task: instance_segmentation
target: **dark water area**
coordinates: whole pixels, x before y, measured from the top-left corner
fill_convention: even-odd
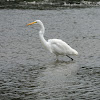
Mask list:
[[[19,10],[15,9],[11,10],[4,9],[0,10],[0,100],[100,100],[100,7],[96,8],[75,9],[55,10]],[[66,57],[62,56],[58,57],[60,61],[56,62],[55,59],[55,55],[51,54],[46,50],[42,47],[39,37],[38,32],[40,28],[38,25],[26,26],[26,24],[33,21],[39,19],[43,22],[46,29],[45,37],[46,39],[59,38],[68,43],[68,44],[79,52],[79,56],[72,56],[74,59],[74,61],[70,61],[70,59]]]

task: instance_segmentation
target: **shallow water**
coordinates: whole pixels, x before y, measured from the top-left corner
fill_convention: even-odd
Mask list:
[[[0,68],[0,100],[99,100],[100,98],[100,8],[87,8],[85,9],[77,9],[55,10],[10,10],[4,9],[0,11]],[[63,40],[68,43],[68,44],[79,52],[79,56],[71,56],[75,59],[71,62],[69,58],[60,56],[58,62],[55,61],[55,56],[44,49],[41,44],[38,35],[39,27],[38,25],[28,26],[27,28],[26,24],[35,20],[39,19],[44,23],[46,30],[45,39],[55,38],[59,38]]]

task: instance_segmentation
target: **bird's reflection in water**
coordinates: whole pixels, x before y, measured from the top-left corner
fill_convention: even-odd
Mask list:
[[[76,62],[71,60],[69,61],[60,60],[56,60],[51,64],[57,65],[62,64],[67,64],[65,65],[69,64],[74,63]]]
[[[77,63],[74,61],[56,61],[52,62],[48,64],[44,65],[46,66],[46,69],[42,72],[42,76],[38,78],[38,80],[41,86],[42,84],[44,87],[44,88],[48,87],[57,86],[61,85],[60,86],[65,84],[66,83],[70,84],[77,72],[79,68],[78,67]]]
[[[73,75],[76,74],[77,70],[78,70],[78,66],[76,62],[74,61],[63,61],[57,60],[59,61],[55,61],[51,63],[50,62],[51,67],[47,67],[47,69],[45,71],[46,73],[51,71],[53,73],[60,74],[57,72],[59,72],[66,75],[67,76]]]

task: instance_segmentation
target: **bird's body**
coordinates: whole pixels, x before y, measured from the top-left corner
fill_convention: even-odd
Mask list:
[[[44,38],[45,29],[43,23],[39,20],[35,20],[37,21],[28,24],[26,25],[31,25],[35,23],[36,23],[40,24],[41,28],[40,32],[39,30],[39,35],[41,42],[47,50],[51,51],[50,52],[55,54],[56,56],[61,55],[66,55],[67,56],[73,60],[71,57],[68,56],[71,55],[78,55],[78,53],[75,49],[71,48],[68,44],[60,39],[49,39],[47,42]]]
[[[57,55],[72,55],[76,54],[77,56],[77,51],[76,51],[69,46],[68,44],[63,41],[59,39],[49,39],[48,42],[50,44],[52,52],[50,53],[55,53]]]

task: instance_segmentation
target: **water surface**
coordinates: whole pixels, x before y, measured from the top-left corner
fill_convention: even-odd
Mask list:
[[[0,100],[99,100],[100,98],[100,41],[100,8],[87,8],[85,9],[77,9],[55,10],[19,10],[13,9],[15,10],[8,10],[6,9],[0,10],[0,67]],[[79,52],[79,56],[71,56],[75,59],[71,62],[69,58],[60,56],[58,62],[55,61],[55,56],[44,49],[40,42],[39,35],[38,37],[39,25],[28,26],[27,28],[26,24],[33,21],[39,19],[43,22],[46,30],[45,36],[46,40],[52,38],[59,38],[68,43],[68,44]]]

